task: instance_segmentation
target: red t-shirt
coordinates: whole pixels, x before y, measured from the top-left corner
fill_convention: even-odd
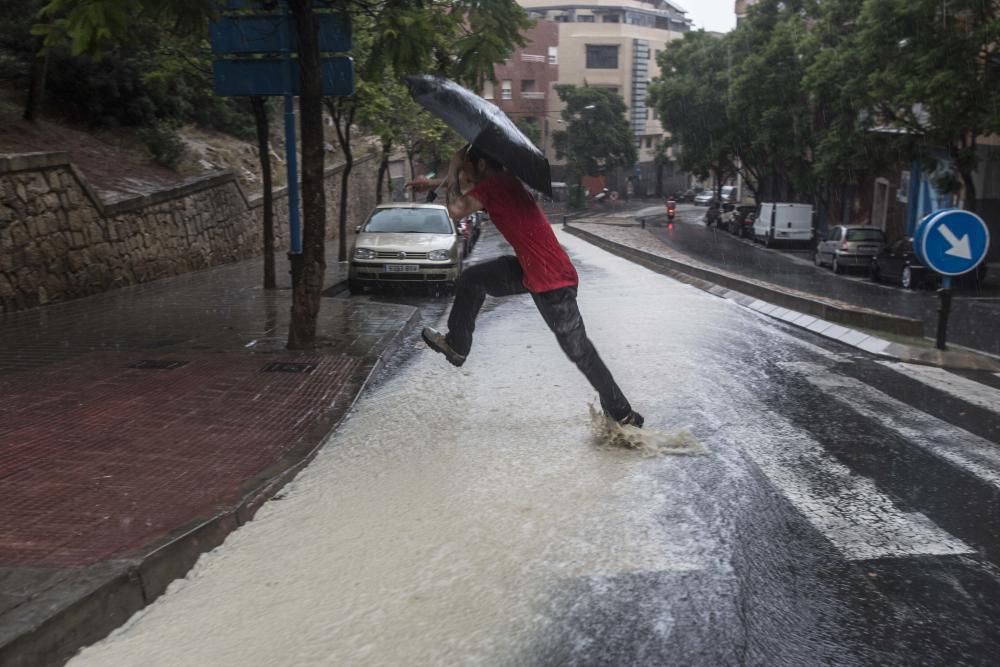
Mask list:
[[[492,222],[513,248],[524,273],[523,284],[531,293],[540,293],[578,285],[577,273],[568,256],[558,242],[550,224],[537,204],[518,179],[508,172],[499,172],[489,176],[477,184],[468,194],[480,201],[488,213]]]

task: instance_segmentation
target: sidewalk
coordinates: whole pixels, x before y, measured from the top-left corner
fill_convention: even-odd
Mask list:
[[[635,222],[630,223],[606,218],[585,217],[571,222],[566,230],[611,252],[770,316],[869,352],[902,360],[959,369],[1000,371],[1000,359],[972,350],[963,350],[950,345],[947,351],[936,350],[923,336],[926,323],[919,319],[873,309],[857,303],[801,291],[787,286],[707,264],[676,250],[657,239]],[[995,321],[985,320],[977,323],[995,332]]]
[[[319,320],[320,346],[310,353],[285,351],[290,302],[286,258],[277,257],[279,290],[261,290],[262,259],[255,259],[49,307],[0,316],[0,578],[0,666],[60,664],[80,647],[99,639],[158,596],[173,579],[184,575],[201,553],[217,546],[305,465],[406,332],[418,321],[414,307],[324,297]],[[338,282],[342,269],[328,257],[327,285]]]

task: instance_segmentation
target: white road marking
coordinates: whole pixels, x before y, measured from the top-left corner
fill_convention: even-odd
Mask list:
[[[741,445],[749,450],[758,467],[804,517],[834,545],[846,559],[857,560],[971,553],[973,549],[937,526],[921,512],[903,512],[867,478],[858,475],[834,458],[825,448],[802,431],[774,414],[767,414],[761,424],[754,424]]]
[[[877,362],[926,385],[940,390],[962,400],[995,413],[1000,413],[1000,390],[987,385],[982,384],[940,368],[913,364],[883,361]]]
[[[816,364],[789,363],[784,366],[801,374],[809,382],[832,398],[865,417],[898,433],[915,445],[966,470],[1000,489],[1000,447],[989,441],[914,408],[855,379],[834,374],[828,369]]]

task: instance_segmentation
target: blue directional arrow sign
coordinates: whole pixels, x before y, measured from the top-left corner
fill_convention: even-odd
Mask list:
[[[985,259],[989,249],[990,237],[987,225],[981,218],[972,212],[959,209],[945,209],[926,216],[917,228],[914,238],[914,249],[919,260],[925,265],[943,276],[958,276],[973,270]]]

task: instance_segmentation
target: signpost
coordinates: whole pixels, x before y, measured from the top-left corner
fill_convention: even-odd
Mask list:
[[[216,59],[213,63],[215,93],[221,96],[282,96],[284,100],[284,118],[289,214],[290,255],[301,255],[302,239],[299,214],[299,184],[297,172],[295,121],[293,98],[300,91],[297,36],[293,17],[288,14],[288,0],[228,0],[221,17],[210,25],[210,42]],[[323,96],[348,96],[354,93],[353,61],[348,55],[322,56],[321,63]],[[352,44],[351,26],[346,14],[317,12],[320,50],[325,53],[350,51]]]
[[[990,238],[987,225],[977,214],[959,209],[945,209],[932,213],[924,218],[917,227],[914,237],[914,251],[921,263],[942,276],[942,287],[939,291],[941,301],[936,344],[939,349],[946,349],[947,320],[950,312],[951,296],[951,278],[973,271],[985,258],[989,250]]]

